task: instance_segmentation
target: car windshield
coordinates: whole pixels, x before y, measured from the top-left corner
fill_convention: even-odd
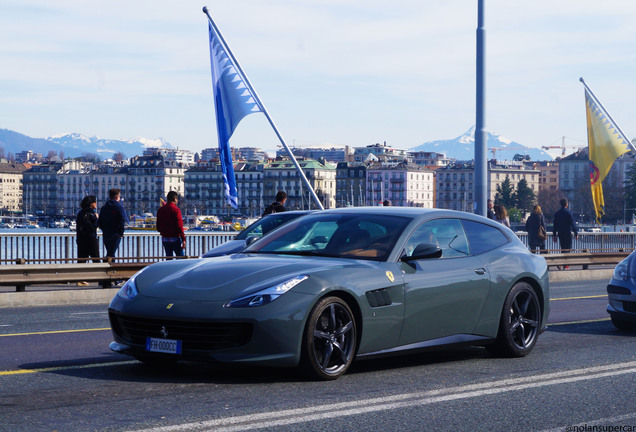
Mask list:
[[[411,219],[406,217],[376,214],[320,214],[303,217],[287,224],[279,230],[244,250],[245,253],[265,253],[320,256],[385,261],[400,235]]]
[[[268,215],[258,220],[235,236],[234,240],[244,240],[251,236],[261,237],[281,225],[303,215],[302,213],[288,213],[282,212]]]

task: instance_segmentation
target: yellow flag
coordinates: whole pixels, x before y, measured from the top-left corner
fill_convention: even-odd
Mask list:
[[[588,138],[591,188],[597,222],[604,213],[604,200],[602,186],[602,182],[609,172],[615,160],[621,155],[630,150],[630,143],[623,138],[623,135],[610,119],[598,105],[586,88],[585,92]]]
[[[161,196],[160,198],[160,205],[162,206],[166,204],[166,202]]]

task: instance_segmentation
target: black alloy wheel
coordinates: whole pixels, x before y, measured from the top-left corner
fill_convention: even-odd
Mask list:
[[[352,312],[347,303],[338,297],[327,297],[319,302],[312,310],[307,323],[303,339],[301,368],[310,378],[324,380],[334,380],[344,374],[351,364],[355,355],[357,331],[355,320]]]
[[[501,316],[498,335],[495,344],[487,347],[493,353],[510,357],[522,357],[530,353],[536,343],[540,329],[541,311],[536,293],[530,285],[524,282],[519,282],[511,289],[506,298]]]

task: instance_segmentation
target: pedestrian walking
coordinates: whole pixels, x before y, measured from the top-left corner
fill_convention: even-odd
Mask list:
[[[287,199],[287,194],[283,191],[278,191],[276,195],[276,201],[267,206],[262,216],[264,216],[273,213],[286,212],[284,205]]]
[[[496,220],[495,212],[494,212],[493,208],[494,204],[492,200],[489,199],[487,202],[487,216],[489,219]]]
[[[128,217],[124,208],[120,201],[121,195],[119,189],[111,189],[109,192],[109,199],[102,207],[99,214],[99,227],[103,233],[103,241],[106,251],[106,257],[114,257],[125,231],[125,227],[128,222]]]
[[[76,241],[78,248],[78,258],[99,258],[99,245],[97,233],[98,224],[97,205],[96,197],[92,195],[87,195],[81,202],[80,206],[81,208],[76,217]],[[98,262],[99,260],[92,259],[92,262]],[[88,263],[88,260],[83,261]]]
[[[578,236],[578,231],[576,223],[572,214],[568,208],[570,203],[564,198],[560,200],[561,209],[560,209],[554,214],[553,229],[553,241],[556,242],[557,234],[560,247],[562,253],[570,252],[572,248],[572,233],[576,239]]]
[[[186,240],[183,225],[183,221],[181,211],[177,206],[178,200],[178,193],[174,191],[170,191],[167,195],[167,203],[159,208],[157,212],[157,231],[159,231],[162,237],[162,243],[167,257],[178,256],[184,256],[184,252],[186,245]]]
[[[537,250],[541,253],[545,250],[545,241],[547,237],[547,231],[545,218],[539,205],[535,205],[531,215],[527,218],[525,226],[528,234],[528,241],[529,249],[534,252]]]
[[[510,228],[510,224],[507,210],[506,210],[505,206],[501,205],[497,205],[496,207],[495,205],[495,220],[504,225]]]
[[[99,242],[97,234],[98,223],[97,206],[96,197],[92,195],[85,196],[80,204],[80,210],[76,217],[76,239],[78,255],[78,262],[88,262],[88,258],[92,258],[91,262],[99,262]],[[87,286],[88,282],[83,281],[76,284],[79,286]]]

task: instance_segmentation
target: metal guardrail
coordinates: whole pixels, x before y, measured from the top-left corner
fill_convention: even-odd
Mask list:
[[[152,261],[120,262],[110,259],[106,262],[90,263],[45,264],[41,265],[25,264],[8,265],[0,266],[0,286],[16,286],[16,292],[24,292],[27,285],[84,282],[98,282],[103,286],[108,286],[115,282],[128,279],[141,269],[155,262],[165,259],[165,257],[149,257]],[[197,258],[185,256],[177,259]]]
[[[615,265],[627,257],[632,252],[628,251],[589,252],[575,252],[569,253],[559,253],[543,255],[550,270],[550,268],[578,265],[582,266],[583,270],[587,270],[590,265],[605,265],[603,264]]]

